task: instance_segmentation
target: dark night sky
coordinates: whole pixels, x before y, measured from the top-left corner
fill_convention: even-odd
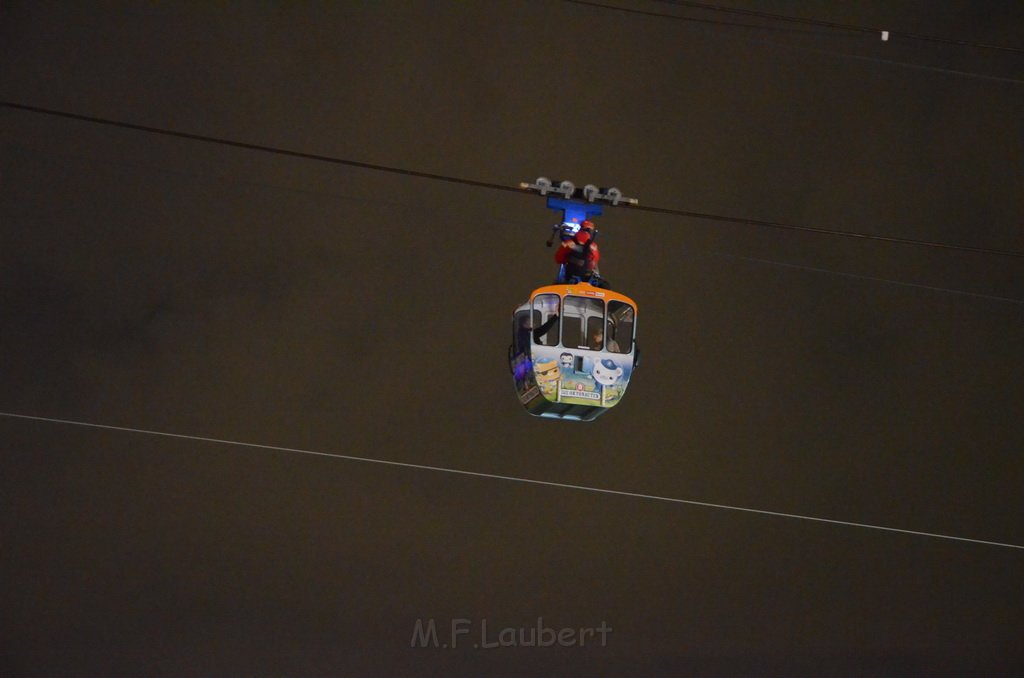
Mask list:
[[[517,404],[505,363],[510,309],[554,273],[544,241],[551,216],[538,198],[244,150],[0,107],[0,411],[508,475],[1024,545],[1023,301],[1024,259],[786,231],[620,210],[600,220],[604,272],[639,303],[644,362],[621,405],[590,426],[533,419]],[[1024,550],[589,492],[0,416],[0,674],[564,675],[1024,673]],[[649,205],[1021,252],[1024,245],[1024,57],[1016,53],[847,34],[792,24],[756,27],[686,22],[548,0],[348,3],[325,6],[15,3],[0,5],[0,100],[209,136],[509,185],[541,174],[619,186]],[[1024,10],[1009,3],[829,2],[733,0],[735,6],[1020,47]],[[549,627],[613,627],[606,648],[411,649],[417,618],[487,620],[491,628],[534,625],[540,616]],[[760,21],[653,2],[620,3],[636,9],[752,25]]]

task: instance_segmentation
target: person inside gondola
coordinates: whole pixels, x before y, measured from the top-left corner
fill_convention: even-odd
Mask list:
[[[530,354],[531,341],[530,337],[532,332],[529,314],[524,312],[519,318],[516,334],[516,341],[515,350],[516,354],[523,353]]]
[[[602,349],[613,352],[621,352],[618,344],[614,339],[610,338],[605,343],[604,338],[604,332],[599,328],[596,332],[590,339],[590,348],[593,350],[602,350]]]
[[[552,345],[557,344],[558,338],[556,333],[551,335],[551,333],[559,319],[558,313],[551,315],[546,321],[533,331],[534,342],[541,345]]]

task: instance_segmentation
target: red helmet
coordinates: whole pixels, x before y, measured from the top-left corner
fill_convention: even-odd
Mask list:
[[[595,231],[595,226],[591,221],[586,220],[581,223],[579,231],[575,234],[575,240],[580,244],[585,244],[592,239]]]

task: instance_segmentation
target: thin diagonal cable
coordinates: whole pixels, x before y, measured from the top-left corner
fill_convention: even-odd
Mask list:
[[[521,188],[491,182],[487,182],[358,161],[265,145],[231,140],[227,139],[120,121],[33,106],[14,102],[0,101],[0,106],[8,108],[97,124],[122,128],[160,135],[179,138],[280,155],[364,169],[386,172],[415,177],[519,193],[524,192]]]
[[[877,63],[888,63],[888,65],[918,71],[925,71],[933,73],[943,73],[968,78],[1020,85],[1024,85],[1024,79],[999,76],[934,66],[929,66],[898,60],[811,47],[806,45],[789,45],[772,40],[747,37],[737,37],[738,40],[751,41],[784,49],[807,51],[833,56]],[[672,19],[691,24],[709,24],[713,26],[721,26],[778,31],[767,26],[757,26],[750,24],[740,24],[712,19],[650,11],[628,7],[619,7],[586,0],[562,0],[562,2],[640,15]]]
[[[955,69],[908,62],[823,49],[803,45],[787,44],[776,41],[753,37],[742,37],[738,39],[774,46],[789,50],[796,50],[815,53],[837,58],[881,64],[893,65],[902,68],[927,72],[947,74],[980,80],[1020,85],[1024,84],[1024,79],[966,71]]]
[[[765,19],[795,23],[863,33],[880,34],[887,31],[888,36],[968,47],[1024,54],[1024,48],[1002,45],[998,45],[946,37],[892,30],[883,28],[848,24],[823,20],[744,9],[734,8],[690,0],[659,0],[670,4],[724,13],[728,13]],[[565,0],[569,2],[578,2],[581,0]]]
[[[50,109],[12,102],[0,101],[0,106],[13,109],[178,138],[328,163],[466,185],[509,192],[524,193],[528,190],[520,187],[450,176],[370,163],[252,143],[235,141],[217,137],[190,133]],[[621,206],[634,210],[745,225],[806,232],[833,236],[962,251],[983,254],[1024,258],[1024,252],[961,245],[808,226],[675,209],[623,203]]]
[[[684,253],[696,256],[715,257],[817,273],[898,286],[948,293],[952,295],[1011,303],[1017,305],[1024,305],[1024,299],[987,294],[952,288],[914,283],[896,279],[865,275],[768,259],[738,255],[716,250],[702,250],[688,247],[680,250]],[[332,191],[313,190],[271,183],[233,178],[229,179],[217,176],[218,180],[245,186],[251,186],[298,194],[321,196],[348,201],[407,208],[422,207],[412,203],[393,200],[389,201],[364,198]],[[113,167],[120,166],[151,171],[174,176],[198,178],[196,173],[122,161],[114,161],[107,158],[99,161]],[[495,224],[511,226],[528,229],[536,225],[499,216],[493,218]],[[95,169],[98,165],[94,162],[89,166]]]
[[[797,50],[811,52],[841,58],[896,66],[913,70],[949,74],[962,77],[1019,85],[1024,84],[1024,79],[1015,78],[942,67],[925,65],[902,61],[815,48],[805,45],[781,43],[777,41],[751,37],[734,37],[734,39],[754,42],[790,50]],[[667,19],[685,22],[758,29],[771,29],[767,26],[747,24],[690,17],[615,6],[584,0],[561,0],[568,3],[644,16]]]
[[[19,419],[188,440],[210,443],[330,458],[398,467],[551,487],[709,508],[852,527],[946,540],[1024,550],[1023,545],[890,527],[840,520],[691,500],[619,490],[481,472],[341,454],[183,434],[13,413],[0,412],[0,416]]]
[[[939,242],[870,234],[818,227],[804,226],[779,222],[721,215],[670,208],[624,204],[626,208],[635,210],[744,225],[799,231],[827,235],[908,245],[924,246],[941,249],[956,250],[975,253],[1024,258],[1024,252],[970,246]]]
[[[1010,303],[1017,305],[1024,306],[1024,300],[1010,297],[999,296],[909,282],[833,270],[754,257],[730,254],[711,250],[706,251],[690,250],[688,252],[708,256],[713,256],[746,262],[805,271],[879,283],[945,293],[973,298]]]
[[[566,3],[603,9],[612,10],[631,14],[661,18],[668,18],[686,22],[746,28],[756,28],[765,29],[770,27],[761,25],[749,24],[728,21],[661,13],[633,8],[622,7],[584,0],[561,0]]]

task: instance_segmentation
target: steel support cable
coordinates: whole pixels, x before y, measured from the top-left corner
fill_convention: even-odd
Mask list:
[[[889,37],[898,37],[907,39],[1013,53],[1024,54],[1024,48],[1005,45],[1000,45],[960,39],[859,25],[761,11],[730,7],[691,0],[657,0],[663,3],[720,13],[726,13],[763,19],[814,26],[846,31],[878,35],[885,34]],[[563,0],[575,4],[595,4],[580,0]]]
[[[713,257],[815,273],[915,289],[920,289],[985,300],[1024,305],[1024,299],[970,291],[961,289],[916,283],[903,280],[854,273],[776,260],[734,254],[722,251],[685,247],[681,252],[692,256]],[[372,199],[331,191],[315,190],[258,181],[215,177],[219,180],[235,184],[275,190],[290,193],[313,195],[360,203],[382,204],[394,207],[422,209],[422,205],[404,201]],[[122,166],[173,175],[199,179],[201,175],[191,172],[133,163],[108,161],[112,166]],[[527,229],[536,225],[519,220],[498,216],[493,218],[498,225]]]
[[[1024,84],[1024,79],[980,73],[936,66],[930,66],[908,62],[814,48],[804,45],[779,43],[775,41],[752,38],[739,38],[790,50],[795,49],[842,58],[892,65],[917,70],[944,73],[976,79],[1015,84]],[[631,14],[673,20],[682,22],[777,31],[782,30],[769,26],[684,16],[617,6],[586,0],[561,0],[566,3]],[[1024,52],[1015,48],[1003,47],[1001,49]],[[973,43],[966,43],[975,46],[987,46]],[[866,31],[872,31],[876,29],[862,29]],[[907,34],[897,34],[907,38]],[[892,31],[886,31],[892,36]]]
[[[208,443],[330,458],[354,462],[371,463],[423,471],[429,471],[596,493],[753,514],[911,535],[951,541],[964,542],[1020,550],[1024,550],[1024,545],[965,537],[804,515],[729,505],[628,491],[489,473],[485,472],[342,454],[176,433],[5,412],[0,412],[0,417],[139,434]]]
[[[270,146],[156,127],[0,100],[0,107],[166,136],[339,165],[509,192],[522,193],[527,191],[521,187],[413,170]],[[621,207],[632,210],[743,225],[805,232],[832,236],[962,251],[980,254],[1024,258],[1024,252],[962,245],[801,225],[669,208],[622,203]]]

